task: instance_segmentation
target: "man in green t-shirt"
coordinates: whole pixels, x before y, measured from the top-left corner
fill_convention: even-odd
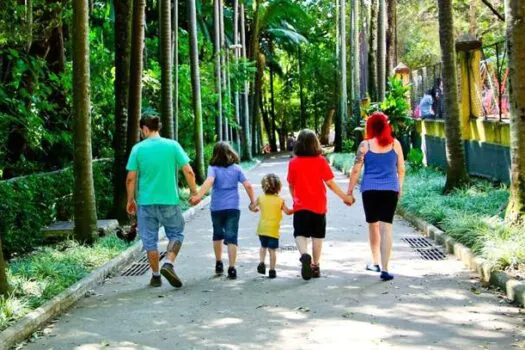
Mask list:
[[[179,204],[180,200],[177,183],[177,177],[178,169],[182,169],[192,195],[197,193],[195,175],[189,163],[190,159],[178,142],[161,137],[159,133],[161,126],[159,116],[146,116],[141,118],[140,125],[141,131],[145,139],[133,147],[127,165],[128,174],[127,179],[127,210],[129,214],[137,214],[138,227],[144,250],[146,250],[149,262],[153,275],[150,282],[151,286],[158,287],[162,285],[161,274],[165,277],[171,285],[178,288],[182,286],[182,282],[174,271],[174,262],[183,242],[184,236],[183,234],[185,223]],[[166,259],[159,273],[158,233],[160,226],[164,226],[166,235],[169,240]]]

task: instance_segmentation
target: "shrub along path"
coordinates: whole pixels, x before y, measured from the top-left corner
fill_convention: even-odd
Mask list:
[[[525,337],[523,333],[524,316],[515,308],[479,286],[477,279],[452,257],[437,262],[422,260],[401,238],[418,234],[400,218],[396,222],[392,270],[397,277],[391,282],[380,282],[377,274],[365,272],[363,268],[369,257],[366,228],[360,201],[352,208],[346,207],[330,194],[327,237],[321,267],[323,276],[318,280],[304,281],[299,277],[298,252],[293,250],[292,221],[290,216],[283,221],[281,245],[284,249],[278,255],[277,279],[270,280],[257,274],[258,240],[255,234],[258,216],[247,211],[248,202],[243,195],[240,235],[240,255],[238,261],[238,279],[234,281],[213,277],[214,260],[211,245],[211,223],[208,211],[203,209],[186,227],[186,241],[178,261],[177,270],[186,285],[180,290],[173,289],[166,282],[160,290],[147,287],[149,274],[139,277],[116,277],[110,280],[45,331],[32,343],[27,345],[27,349],[187,349],[191,348],[230,349],[296,349],[333,348],[342,349],[397,348],[402,349],[427,347],[432,349],[461,348],[510,348],[514,345],[524,345]],[[285,180],[287,157],[280,157],[266,161],[248,174],[260,193],[260,177],[269,172],[275,172]],[[346,186],[347,180],[338,174],[339,183]],[[291,200],[285,187],[283,194],[289,204]]]

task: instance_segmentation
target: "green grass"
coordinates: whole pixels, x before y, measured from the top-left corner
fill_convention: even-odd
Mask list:
[[[445,183],[445,175],[440,171],[430,168],[424,168],[418,171],[412,171],[408,170],[400,204],[404,209],[443,229],[451,237],[457,241],[473,249],[475,253],[491,262],[501,269],[517,267],[521,264],[525,264],[525,227],[506,224],[503,220],[504,209],[508,200],[509,193],[507,188],[502,185],[497,185],[482,179],[473,179],[471,185],[455,191],[448,195],[443,195],[442,190]],[[353,164],[354,155],[346,154],[333,154],[328,157],[335,167],[347,172]]]
[[[52,247],[43,247],[24,257],[13,259],[9,262],[8,273],[8,279],[12,290],[7,298],[0,298],[0,330],[4,329],[34,309],[40,306],[86,276],[91,272],[115,257],[129,246],[114,235],[110,235],[99,240],[91,247],[80,245],[72,241],[67,241]]]

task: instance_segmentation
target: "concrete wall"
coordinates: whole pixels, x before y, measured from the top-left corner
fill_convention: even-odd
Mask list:
[[[505,183],[510,183],[510,132],[508,122],[488,121],[477,119],[470,119],[467,125],[463,125],[463,135],[467,165],[470,174],[489,178],[501,181]],[[445,134],[444,121],[440,120],[426,120],[417,122],[417,129],[422,141],[422,147],[424,151],[427,164],[445,169],[446,165]]]

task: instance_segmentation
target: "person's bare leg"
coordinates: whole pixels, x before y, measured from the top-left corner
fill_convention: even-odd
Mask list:
[[[373,262],[374,265],[379,265],[380,261],[380,245],[381,241],[380,226],[379,222],[375,222],[377,223],[370,223],[369,226],[369,241],[372,254]]]
[[[301,255],[306,254],[307,254],[308,243],[307,242],[307,238],[303,236],[298,236],[295,238],[296,244],[296,245]]]
[[[270,270],[275,270],[276,262],[276,249],[269,249],[270,261]]]
[[[174,263],[182,245],[182,243],[180,242],[174,242],[170,244],[169,243],[167,253],[166,260],[172,264],[174,264]]]
[[[320,258],[321,256],[323,241],[323,239],[316,238],[312,238],[312,246],[313,264],[315,265],[319,265]]]
[[[381,223],[381,239],[380,246],[381,256],[382,270],[388,273],[389,269],[389,262],[391,254],[392,248],[392,224],[386,223]]]
[[[235,267],[236,263],[237,253],[237,245],[233,244],[228,244],[228,248],[229,266],[231,267]]]
[[[260,250],[260,262],[262,263],[266,262],[265,261],[267,250],[267,248],[261,247]],[[270,251],[270,258],[271,256],[271,249]]]
[[[222,254],[223,240],[216,240],[218,241],[213,241],[213,247],[216,261],[222,261]]]
[[[171,285],[177,288],[182,287],[182,282],[175,272],[173,266],[176,258],[180,250],[182,245],[182,241],[173,240],[169,240],[167,247],[167,252],[166,261],[163,266],[161,270],[161,274],[166,278]]]
[[[148,259],[150,267],[153,273],[157,274],[158,276],[159,270],[159,253],[156,249],[155,251],[148,251],[147,254]]]

